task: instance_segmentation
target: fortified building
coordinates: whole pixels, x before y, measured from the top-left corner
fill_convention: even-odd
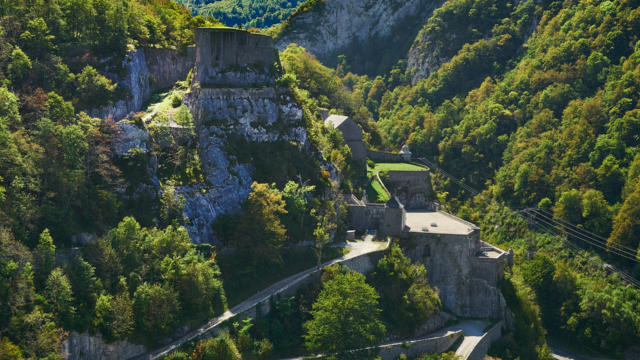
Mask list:
[[[279,57],[272,38],[267,36],[230,28],[196,28],[196,80],[204,87],[250,87],[254,86],[259,87],[275,84],[275,72],[272,67],[279,65]]]
[[[429,169],[421,164],[411,162],[411,153],[406,145],[398,154],[367,150],[367,157],[376,162],[399,163],[409,163],[422,167],[421,171],[388,171],[383,186],[390,196],[390,200],[385,203],[370,203],[365,194],[361,200],[352,194],[347,197],[349,226],[352,230],[369,232],[374,230],[380,235],[398,238],[401,246],[407,255],[415,262],[424,264],[431,284],[437,287],[444,309],[457,316],[502,319],[507,317],[506,303],[498,287],[498,283],[504,276],[504,269],[512,263],[513,253],[504,251],[481,240],[481,230],[475,225],[443,211],[435,199]],[[328,119],[324,122],[328,125],[335,124],[335,120]],[[333,126],[341,130],[345,127]],[[345,140],[350,136],[346,133]]]

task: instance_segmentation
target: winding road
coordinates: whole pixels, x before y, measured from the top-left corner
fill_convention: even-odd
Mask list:
[[[389,246],[389,242],[373,242],[374,235],[367,235],[363,241],[348,242],[342,245],[350,251],[342,257],[327,262],[318,267],[311,268],[286,278],[275,283],[242,302],[224,313],[212,319],[204,325],[187,333],[178,339],[152,352],[132,358],[138,360],[148,359],[151,360],[158,359],[166,356],[183,344],[200,337],[211,331],[225,321],[245,312],[251,309],[262,302],[268,301],[271,296],[276,295],[305,279],[322,268],[367,254],[385,249]]]

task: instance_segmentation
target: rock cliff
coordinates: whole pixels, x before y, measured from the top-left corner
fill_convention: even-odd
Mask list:
[[[101,108],[88,110],[87,113],[93,117],[102,118],[112,117],[114,121],[118,121],[140,110],[145,102],[149,100],[154,92],[163,89],[172,87],[178,81],[186,79],[189,72],[193,67],[195,62],[195,48],[189,48],[186,54],[181,54],[175,50],[165,49],[139,49],[129,53],[123,62],[121,69],[109,69],[106,75],[129,93],[126,98]]]
[[[425,79],[433,72],[437,70],[442,64],[450,60],[452,55],[447,49],[443,49],[440,45],[434,43],[430,40],[431,36],[423,28],[418,35],[415,40],[409,51],[407,61],[407,67],[411,75],[411,81],[413,85],[420,79]]]
[[[190,108],[194,118],[199,154],[206,180],[205,184],[183,187],[179,189],[186,201],[184,212],[191,219],[188,227],[192,241],[199,243],[213,240],[211,225],[220,214],[238,210],[241,204],[248,196],[252,181],[252,165],[248,163],[240,163],[236,155],[229,150],[229,141],[240,141],[248,143],[255,143],[281,141],[292,141],[304,147],[307,142],[307,136],[302,120],[302,110],[288,94],[288,90],[278,90],[274,88],[205,88],[193,87],[185,98],[185,102]]]
[[[304,47],[322,61],[335,66],[338,54],[345,54],[348,63],[354,71],[372,73],[383,71],[395,64],[398,59],[405,57],[421,25],[425,23],[435,7],[443,2],[439,0],[391,0],[387,1],[369,0],[326,0],[310,10],[294,15],[287,22],[276,42],[278,48],[282,50],[290,43],[295,43]]]

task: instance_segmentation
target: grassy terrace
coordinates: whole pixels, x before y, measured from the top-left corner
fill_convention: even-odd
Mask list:
[[[389,195],[375,177],[373,178],[367,187],[366,190],[368,197],[368,201],[374,203],[384,203],[390,200],[390,196]]]
[[[376,172],[395,171],[426,171],[426,169],[422,167],[415,165],[407,163],[375,163],[374,167],[367,166],[367,174],[369,177],[374,176]]]
[[[389,194],[385,191],[383,187],[377,180],[375,176],[378,173],[392,171],[426,171],[425,168],[415,165],[407,163],[375,163],[373,167],[369,166],[371,163],[369,162],[367,169],[367,176],[372,180],[366,189],[369,201],[375,203],[382,203],[386,202],[390,199]]]

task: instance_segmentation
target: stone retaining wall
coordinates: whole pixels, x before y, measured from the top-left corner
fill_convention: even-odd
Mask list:
[[[406,162],[402,155],[395,153],[378,151],[369,149],[367,149],[367,157],[375,162]]]
[[[99,334],[92,336],[87,333],[83,333],[71,332],[64,344],[65,350],[65,360],[72,360],[97,359],[123,360],[144,354],[147,350],[143,345],[133,344],[126,341],[118,341],[111,343],[107,343]]]
[[[476,346],[471,352],[464,360],[483,360],[488,351],[490,346],[493,342],[498,340],[502,335],[502,327],[505,322],[501,321],[496,324],[487,332],[483,335],[481,339]]]
[[[388,171],[388,179],[386,184],[389,188],[390,192],[397,196],[407,209],[426,209],[430,207],[431,203],[435,198],[431,183],[430,173],[425,168],[425,171],[397,171],[399,170]]]
[[[438,337],[424,339],[382,346],[380,348],[379,356],[384,360],[396,360],[401,354],[405,354],[409,358],[421,355],[427,353],[442,353],[449,349],[457,340],[463,336],[463,330],[458,330],[458,331]]]

